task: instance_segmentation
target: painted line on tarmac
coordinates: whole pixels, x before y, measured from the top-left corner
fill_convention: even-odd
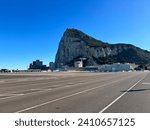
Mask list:
[[[19,94],[0,94],[0,96],[10,96],[8,97],[15,96],[19,96],[26,95],[21,93]]]
[[[40,89],[41,90],[43,91],[39,91],[32,92],[22,95],[17,95],[17,94],[10,97],[9,95],[9,97],[1,98],[0,100],[3,100],[11,98],[15,98],[20,96],[24,96],[29,94],[33,94],[36,93],[49,91],[54,90],[68,88],[73,86],[77,86],[83,84],[92,83],[98,81],[100,81],[99,78],[96,78],[96,80],[88,80],[88,82],[82,82],[84,81],[80,82],[79,82],[75,84],[70,85],[66,85],[62,87],[58,87],[58,86],[62,86],[59,84],[60,85],[56,84],[58,85],[53,85],[53,86],[46,88],[48,87],[44,88],[42,89],[44,90]],[[38,88],[36,89],[32,89],[22,91],[18,91],[11,93],[5,93],[8,94],[21,93],[26,91],[30,91],[31,90],[31,91],[35,90],[39,90]],[[102,82],[108,80],[112,80],[115,78],[107,78],[109,79],[101,80]],[[51,88],[53,87],[57,87],[59,88]],[[116,78],[119,76],[114,77]]]
[[[103,113],[104,112],[109,108],[120,99],[125,95],[138,84],[143,80],[144,80],[146,76],[143,76],[145,77],[141,79],[132,86],[125,92],[118,97],[104,108],[98,113]]]
[[[35,93],[40,92],[50,91],[53,89],[49,88],[47,89],[30,89],[25,91],[21,91],[17,92],[18,94],[14,93],[10,93],[0,94],[0,96],[6,96],[8,97],[0,98],[0,100],[2,100],[12,98],[14,98],[20,96],[25,96],[26,95]],[[28,91],[28,93],[26,94],[22,93],[25,92]],[[31,91],[36,91],[34,92],[29,92]],[[19,93],[19,92],[20,92],[21,93]]]
[[[47,102],[43,103],[30,107],[29,107],[25,109],[20,110],[14,113],[20,113],[34,109],[48,104],[53,103],[57,101],[58,101],[69,98],[75,96],[88,92],[96,89],[104,87],[108,85],[111,85],[112,83],[116,83],[122,80],[129,79],[132,77],[126,77],[128,78],[124,78],[114,81],[110,82],[106,84],[101,85],[93,88],[84,90],[73,94],[61,97]]]

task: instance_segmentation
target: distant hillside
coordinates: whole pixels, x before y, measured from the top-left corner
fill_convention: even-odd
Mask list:
[[[117,62],[124,63],[135,63],[139,65],[145,65],[150,63],[150,52],[147,51],[139,48],[133,45],[129,44],[124,44],[120,43],[116,44],[111,44],[103,42],[92,37],[76,29],[67,29],[64,33],[62,38],[60,41],[58,50],[56,56],[55,62],[57,67],[63,66],[64,65],[73,66],[74,61],[79,58],[83,58],[83,57],[87,59],[85,63],[86,66],[97,65],[113,63],[119,63]]]

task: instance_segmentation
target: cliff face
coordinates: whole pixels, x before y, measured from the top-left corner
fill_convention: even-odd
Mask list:
[[[113,63],[119,62],[122,63],[127,63],[145,64],[150,63],[150,52],[146,51],[132,45],[128,44],[111,44],[100,41],[95,39],[80,31],[76,29],[67,29],[64,34],[59,44],[59,47],[57,52],[55,61],[56,65],[58,68],[65,65],[69,66],[73,66],[75,60],[79,58],[86,58],[86,60],[85,65],[88,66]]]

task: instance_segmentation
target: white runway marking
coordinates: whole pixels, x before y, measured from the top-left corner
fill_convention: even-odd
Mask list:
[[[132,89],[146,77],[145,75],[145,77],[141,79],[132,86],[125,92],[121,95],[108,105],[99,112],[99,113],[103,113],[105,111],[115,103],[120,99]]]
[[[47,102],[36,105],[22,110],[16,112],[14,113],[19,113],[24,112],[29,110],[34,109],[38,107],[40,107],[54,102],[69,98],[77,95],[82,94],[86,92],[87,92],[100,88],[104,87],[113,83],[120,82],[118,81],[125,80],[123,79],[125,78],[114,81],[110,82],[106,84],[101,85],[93,88],[84,90],[73,94],[58,98]],[[125,79],[131,78],[129,77]]]
[[[13,96],[21,96],[25,94],[0,94],[0,96],[10,96],[8,97]]]
[[[25,95],[37,93],[42,92],[54,90],[60,89],[61,88],[61,89],[68,88],[74,86],[76,86],[82,84],[86,84],[92,82],[100,81],[101,80],[97,80],[97,79],[99,79],[100,78],[96,78],[96,81],[95,79],[94,81],[92,80],[87,81],[89,82],[84,82],[82,81],[75,84],[70,85],[66,85],[62,87],[60,87],[58,87],[62,85],[59,84],[55,85],[51,85],[53,86],[46,88],[48,87],[41,89],[36,88],[38,89],[33,89],[18,91],[12,93],[22,93],[28,91],[33,91],[35,92],[30,92],[23,95],[15,95],[10,97],[9,95],[9,97],[1,98],[0,100],[9,99],[10,98],[14,98],[20,96],[24,96]],[[13,94],[11,93],[6,93],[9,94]],[[111,79],[113,78],[109,78],[109,80]]]
[[[37,91],[40,92],[38,91],[43,92],[53,90],[50,88],[48,89],[31,89],[23,91],[18,91],[16,95],[16,93],[10,93],[0,94],[1,97],[5,97],[4,98],[0,98],[0,100],[8,99],[11,98],[20,96],[24,96],[24,95],[36,93]],[[26,92],[28,91],[28,93],[26,94],[23,93]],[[30,91],[31,91],[31,92],[30,93]],[[33,91],[35,92],[32,92]]]
[[[30,90],[25,90],[28,91],[42,91],[46,89],[28,89]]]

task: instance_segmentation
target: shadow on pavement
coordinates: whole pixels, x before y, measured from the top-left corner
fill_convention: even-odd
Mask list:
[[[120,92],[137,92],[146,91],[150,90],[150,89],[133,89],[128,91],[126,90]]]

